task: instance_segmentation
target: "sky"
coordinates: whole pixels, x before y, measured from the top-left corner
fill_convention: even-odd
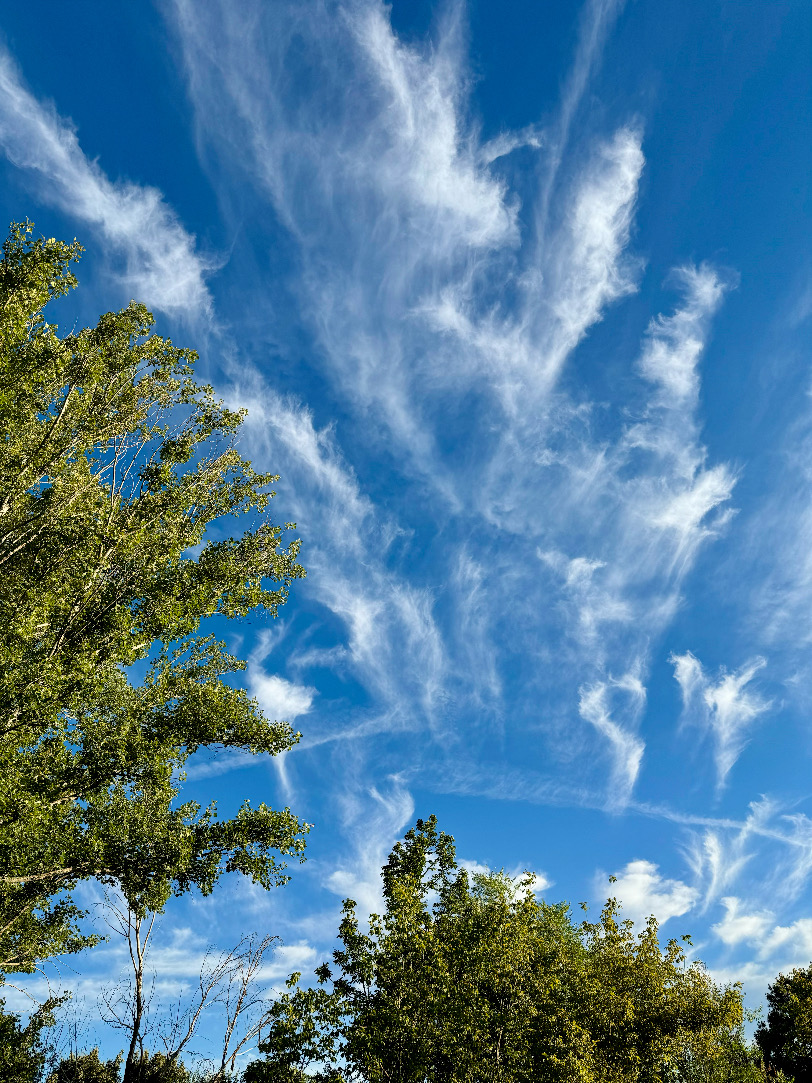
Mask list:
[[[329,954],[344,896],[368,912],[379,904],[379,871],[393,842],[419,818],[435,813],[469,865],[536,873],[543,897],[598,908],[611,889],[635,921],[654,913],[666,938],[687,933],[718,981],[742,981],[752,1005],[779,971],[812,959],[812,255],[812,7],[803,0],[587,0],[583,4],[530,0],[394,0],[172,0],[140,5],[7,5],[0,17],[0,201],[6,221],[33,218],[39,232],[83,242],[80,286],[53,316],[65,330],[138,298],[155,311],[159,331],[200,351],[199,371],[229,403],[249,409],[240,448],[258,467],[279,473],[273,517],[296,523],[307,573],[274,623],[258,619],[217,629],[248,663],[244,683],[270,716],[292,721],[302,741],[277,762],[222,753],[195,757],[184,793],[231,813],[246,799],[288,805],[313,825],[306,863],[270,895],[232,877],[209,898],[172,901],[161,921],[161,982],[192,980],[207,944],[228,948],[243,931],[280,935],[268,980],[313,968]],[[124,959],[116,940],[58,965],[50,980],[72,987],[87,1011]]]

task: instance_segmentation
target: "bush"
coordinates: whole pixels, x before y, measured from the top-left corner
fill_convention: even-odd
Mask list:
[[[62,1060],[57,1068],[48,1078],[48,1083],[119,1083],[120,1074],[121,1054],[114,1060],[103,1061],[99,1058],[98,1049],[94,1049],[91,1053],[83,1054],[73,1054]]]

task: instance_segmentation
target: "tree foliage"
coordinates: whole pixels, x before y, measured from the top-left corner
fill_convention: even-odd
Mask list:
[[[394,849],[383,871],[384,914],[371,916],[367,933],[361,928],[353,901],[346,900],[333,963],[319,967],[315,987],[300,986],[299,975],[292,975],[286,992],[275,1004],[268,1036],[261,1046],[267,1059],[248,1066],[244,1077],[248,1083],[297,1083],[311,1077],[331,1083],[355,1080],[373,1083],[514,1083],[664,1083],[720,1079],[753,1081],[765,1078],[743,1041],[740,990],[716,987],[700,963],[687,963],[682,945],[673,940],[661,949],[655,919],[640,933],[619,917],[617,902],[610,900],[596,922],[574,923],[566,905],[549,905],[534,896],[530,877],[517,883],[502,874],[470,875],[456,864],[453,843],[432,820],[420,821]]]
[[[98,1048],[84,1054],[73,1053],[61,1060],[55,1070],[49,1075],[47,1083],[119,1083],[121,1057],[104,1061],[99,1057]]]
[[[767,1019],[757,1028],[755,1039],[769,1068],[786,1073],[798,1083],[812,1083],[812,964],[806,968],[796,968],[788,974],[780,974],[769,987],[766,996],[768,1007]]]
[[[54,1023],[54,1010],[62,1002],[58,999],[51,998],[32,1012],[27,1022],[23,1024],[19,1015],[4,1011],[5,1002],[0,999],[0,1079],[5,1083],[40,1083],[48,1055],[48,1049],[42,1032]]]
[[[152,333],[153,317],[139,303],[101,317],[96,326],[60,336],[44,308],[77,284],[70,267],[82,252],[78,244],[33,237],[31,224],[13,226],[0,259],[0,879],[0,971],[30,970],[42,957],[83,947],[70,890],[90,876],[117,885],[136,909],[161,909],[171,892],[211,891],[222,872],[238,870],[264,886],[284,881],[284,855],[302,856],[306,828],[290,811],[244,805],[232,819],[219,819],[215,807],[179,800],[184,762],[200,747],[220,746],[276,755],[298,739],[286,723],[268,720],[232,677],[245,666],[214,638],[200,635],[201,620],[244,616],[257,608],[275,616],[293,579],[304,574],[297,560],[298,540],[284,545],[284,529],[267,520],[273,477],[256,472],[233,446],[242,417],[191,378],[196,355]],[[206,537],[211,524],[246,516],[248,529],[238,537]]]

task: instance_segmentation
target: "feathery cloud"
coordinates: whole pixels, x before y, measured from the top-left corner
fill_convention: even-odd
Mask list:
[[[609,786],[608,801],[610,806],[621,807],[627,803],[631,795],[639,772],[645,746],[644,742],[629,729],[622,727],[612,716],[607,701],[610,684],[603,682],[593,686],[582,688],[580,693],[579,712],[608,742],[612,763],[612,772]],[[631,716],[637,715],[645,700],[645,691],[639,681],[630,682],[612,682],[616,688],[621,688],[631,695]]]
[[[689,651],[682,655],[672,655],[670,660],[674,666],[675,677],[681,688],[685,719],[700,724],[709,734],[713,742],[717,774],[717,784],[721,787],[747,743],[748,733],[756,719],[770,709],[771,703],[747,688],[757,673],[767,664],[763,658],[757,658],[734,673],[727,673],[723,667],[716,682],[706,675],[700,662]]]
[[[373,787],[367,791],[351,790],[342,796],[343,816],[348,833],[353,841],[353,853],[350,865],[340,864],[326,876],[325,885],[330,891],[343,897],[351,896],[358,904],[362,914],[380,913],[382,906],[382,892],[381,869],[392,846],[414,814],[414,800],[400,777],[391,777],[387,789]]]
[[[6,50],[0,47],[0,146],[14,166],[36,175],[41,198],[95,229],[110,249],[123,259],[124,268],[118,276],[136,298],[176,318],[195,319],[211,315],[211,300],[204,276],[214,265],[196,250],[195,238],[184,229],[177,215],[157,189],[123,181],[111,182],[96,161],[88,160],[70,123],[60,116],[52,105],[38,101],[25,85],[15,62]]]

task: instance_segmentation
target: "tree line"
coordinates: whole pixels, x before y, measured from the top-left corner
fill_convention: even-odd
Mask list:
[[[123,1035],[121,1056],[106,1062],[76,1039],[66,1056],[55,1055],[56,999],[36,1006],[26,1021],[0,1004],[0,1079],[15,1083],[186,1083],[195,1075],[184,1063],[206,1012],[216,1003],[224,1030],[222,1054],[196,1078],[249,1083],[379,1083],[549,1083],[812,1080],[812,969],[778,977],[768,993],[769,1013],[748,1045],[740,987],[719,987],[677,940],[662,947],[654,918],[638,933],[611,899],[594,923],[536,898],[530,877],[517,882],[500,873],[468,875],[434,818],[419,821],[394,848],[382,871],[383,913],[360,922],[353,900],[345,900],[335,953],[307,982],[292,974],[283,991],[268,997],[260,976],[274,936],[247,936],[229,952],[207,956],[192,999],[157,1019],[148,984],[148,956],[154,923],[172,896],[212,892],[224,874],[236,871],[266,889],[286,883],[289,861],[302,861],[309,826],[291,811],[246,803],[230,819],[183,796],[184,764],[197,750],[232,748],[273,756],[294,746],[299,737],[287,723],[269,719],[233,678],[246,664],[200,626],[210,618],[240,619],[253,612],[275,618],[295,580],[304,576],[294,524],[274,525],[268,514],[275,476],[257,472],[236,450],[243,412],[230,410],[193,377],[196,354],[154,333],[151,313],[135,302],[86,328],[60,335],[47,307],[74,287],[80,245],[39,237],[27,222],[12,224],[0,265],[0,984],[54,957],[91,949],[98,940],[73,896],[78,884],[93,879],[108,891],[107,923],[126,943],[133,968],[127,983],[103,997],[102,1016]]]

